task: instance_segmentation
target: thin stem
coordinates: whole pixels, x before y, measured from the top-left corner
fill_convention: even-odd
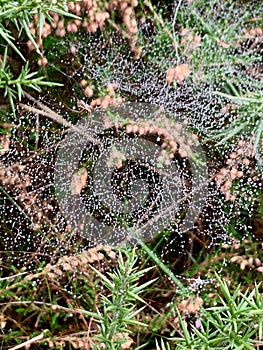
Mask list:
[[[179,0],[177,5],[175,9],[174,8],[174,13],[172,26],[173,34],[173,44],[174,46],[177,59],[177,64],[179,64],[180,60],[180,58],[178,52],[178,44],[176,38],[175,28],[176,22],[177,17],[180,6],[181,6],[182,0]]]

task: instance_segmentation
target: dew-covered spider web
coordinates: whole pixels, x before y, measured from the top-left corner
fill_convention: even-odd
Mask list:
[[[114,30],[99,34],[77,33],[62,39],[46,54],[50,61],[50,75],[64,83],[64,89],[46,91],[36,99],[63,118],[63,122],[51,120],[48,115],[39,115],[32,110],[26,112],[21,109],[13,120],[9,149],[1,155],[1,250],[6,252],[21,266],[34,266],[35,259],[52,261],[58,256],[82,251],[96,244],[135,244],[132,232],[146,225],[148,230],[139,237],[149,242],[161,242],[158,248],[164,261],[183,261],[181,271],[188,266],[189,256],[195,257],[201,249],[209,249],[232,240],[231,229],[244,237],[251,233],[251,223],[247,218],[254,213],[256,195],[261,191],[262,175],[255,156],[249,127],[225,143],[218,146],[212,139],[213,135],[236,120],[238,108],[233,110],[226,96],[214,93],[225,87],[231,92],[234,80],[239,82],[237,90],[241,93],[243,88],[253,93],[255,87],[262,90],[262,83],[254,77],[248,62],[259,64],[259,46],[252,47],[253,41],[246,40],[225,52],[238,35],[234,31],[211,33],[216,23],[219,29],[227,25],[227,20],[239,17],[236,26],[242,26],[251,14],[246,11],[240,16],[240,10],[232,3],[227,19],[223,18],[221,5],[217,2],[217,7],[196,8],[187,21],[187,5],[183,3],[175,21],[171,19],[179,50],[161,28],[146,19],[140,23],[136,45],[142,49],[140,55],[135,58],[129,42]],[[178,62],[178,56],[185,57],[193,74],[193,79],[182,78],[170,84],[167,79],[167,70],[184,62]],[[226,62],[230,57],[238,54],[244,60],[239,64]],[[187,128],[188,139],[198,141],[198,151],[194,143],[188,143],[181,131]],[[88,220],[92,217],[99,223],[93,232]],[[172,214],[166,222],[165,215],[168,206],[173,208]],[[188,211],[191,210],[191,225],[185,225]],[[64,122],[79,126],[77,133]],[[28,100],[29,105],[42,110],[36,102]],[[122,110],[116,108],[116,102],[129,107]],[[59,186],[59,198],[56,197],[56,186]],[[196,174],[201,163],[203,172]],[[182,28],[181,22],[187,22],[187,28]],[[152,220],[157,216],[164,221]],[[199,23],[195,30],[192,23]],[[65,174],[65,162],[69,169]],[[169,175],[174,174],[170,183]],[[159,109],[163,112],[156,116]],[[209,19],[205,27],[203,22]],[[87,139],[87,135],[95,139]]]

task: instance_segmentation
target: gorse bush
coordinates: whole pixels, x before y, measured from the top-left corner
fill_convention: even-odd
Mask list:
[[[58,3],[57,1],[33,1],[29,0],[24,2],[16,1],[0,1],[0,7],[1,11],[0,16],[2,22],[1,27],[0,35],[3,41],[7,44],[24,60],[26,60],[15,42],[24,33],[32,42],[35,48],[40,55],[42,54],[39,47],[41,45],[43,26],[44,22],[46,19],[52,22],[53,18],[49,15],[51,11],[65,16],[77,17],[68,13],[67,1],[62,1]],[[33,35],[30,29],[34,15],[37,15],[38,21],[37,25],[38,29],[37,36]],[[16,28],[18,36],[16,38],[10,33]]]
[[[262,168],[262,152],[263,146],[262,142],[263,136],[263,116],[262,112],[263,108],[262,101],[263,103],[261,90],[256,90],[254,93],[238,91],[232,86],[232,94],[217,93],[223,96],[236,103],[236,109],[238,112],[238,116],[234,117],[231,125],[221,132],[214,135],[214,139],[221,138],[219,145],[224,143],[228,140],[232,138],[237,138],[240,134],[244,134],[250,137],[251,142],[253,145],[253,151],[254,155]]]
[[[17,77],[8,61],[13,60],[13,53],[17,54],[22,60],[22,62],[26,61],[21,48],[17,41],[26,38],[30,40],[39,55],[43,57],[42,42],[42,38],[43,24],[46,19],[52,22],[51,12],[76,18],[78,17],[68,13],[67,1],[58,2],[56,1],[32,1],[31,0],[22,2],[16,1],[0,1],[0,42],[4,50],[2,56],[0,71],[0,89],[4,89],[4,95],[8,97],[10,103],[13,111],[15,110],[14,99],[18,97],[21,101],[22,93],[22,89],[28,87],[39,92],[41,91],[41,86],[58,86],[58,84],[50,81],[44,81],[44,76],[37,77],[38,72],[30,72],[29,66],[28,62],[20,68],[21,72]],[[30,25],[36,15],[38,19],[37,28],[37,33],[34,35],[31,30]],[[16,61],[17,65],[21,65]]]
[[[176,349],[250,349],[254,349],[257,344],[262,344],[262,327],[263,317],[262,306],[263,300],[257,284],[252,291],[247,291],[243,294],[240,289],[240,285],[232,295],[226,283],[217,276],[217,280],[220,286],[220,290],[222,294],[219,298],[218,305],[202,310],[200,323],[198,328],[194,327],[189,331],[184,321],[179,312],[178,313],[183,333],[184,338],[177,338],[173,339],[177,345]]]
[[[64,259],[60,260],[58,264],[47,266],[33,273],[22,272],[9,277],[0,279],[1,297],[0,303],[16,315],[16,319],[19,323],[24,317],[28,317],[28,326],[32,328],[32,339],[26,340],[23,334],[23,330],[16,330],[16,340],[14,336],[15,330],[10,338],[7,333],[3,344],[7,341],[14,345],[18,340],[22,347],[33,343],[42,346],[48,345],[53,348],[58,348],[66,344],[78,348],[88,348],[99,349],[103,345],[107,349],[122,349],[125,343],[127,347],[134,342],[130,336],[131,328],[148,326],[135,318],[145,307],[135,308],[140,303],[144,304],[144,300],[139,296],[154,281],[148,281],[142,284],[137,283],[152,267],[143,269],[139,271],[136,263],[138,259],[135,249],[116,254],[108,247],[102,255],[103,246],[100,251],[96,249],[92,249],[85,253],[77,256],[72,260],[68,262]],[[99,265],[95,268],[89,265],[105,261],[107,253],[118,263],[112,272],[103,271]],[[68,336],[64,332],[61,322],[64,318],[71,327],[75,328],[75,334]],[[80,331],[81,323],[83,327],[88,321],[97,329],[95,333],[87,330],[86,332]],[[63,288],[63,284],[67,282],[68,278],[74,288],[74,294]],[[33,332],[38,328],[37,324],[47,328],[41,335],[34,336]],[[5,311],[1,316],[1,328],[4,329],[9,321],[5,316]],[[101,285],[107,292],[102,294],[96,302],[93,293],[100,293]],[[62,296],[53,294],[57,287],[64,296],[67,306],[63,306]],[[81,308],[82,300],[86,305],[86,310]],[[81,320],[73,319],[73,315],[80,316]],[[40,312],[41,316],[36,318],[36,309]],[[17,300],[16,296],[21,295],[20,300]],[[41,300],[35,297],[41,295]],[[10,325],[14,327],[12,319]],[[29,290],[34,294],[30,295]],[[84,283],[80,283],[81,278]]]
[[[15,111],[15,105],[14,101],[17,97],[20,101],[21,100],[24,88],[28,88],[33,89],[39,92],[41,91],[41,86],[59,86],[60,84],[53,82],[45,81],[45,76],[37,77],[38,72],[30,72],[28,63],[20,69],[21,71],[18,77],[15,77],[11,70],[9,65],[7,65],[7,53],[8,51],[6,47],[0,69],[0,89],[4,89],[4,96],[7,96],[13,112]]]
[[[103,301],[102,310],[95,316],[99,323],[100,334],[96,337],[100,343],[105,344],[105,349],[122,349],[124,344],[129,345],[133,342],[132,338],[128,337],[128,334],[132,333],[129,329],[130,325],[146,327],[146,325],[136,319],[136,316],[143,310],[145,306],[136,310],[136,303],[140,302],[144,303],[143,299],[139,296],[153,281],[148,281],[143,284],[138,283],[140,278],[152,268],[149,268],[138,271],[135,265],[138,258],[135,250],[129,252],[125,250],[125,253],[127,260],[125,261],[120,253],[118,257],[119,268],[116,272],[110,273],[108,277],[96,270],[95,271],[101,279],[105,286],[111,293],[111,297],[110,298],[103,296],[102,299]],[[96,346],[93,348],[101,348]]]
[[[107,349],[135,348],[134,332],[139,332],[140,336],[151,326],[147,321],[145,311],[150,305],[141,296],[157,279],[140,284],[140,280],[146,276],[152,267],[139,270],[136,249],[125,249],[117,254],[108,247],[99,247],[73,257],[62,258],[57,264],[49,265],[33,273],[23,272],[0,279],[1,295],[0,303],[3,307],[1,315],[1,325],[4,336],[3,343],[13,345],[17,342],[22,346],[28,345],[55,348],[66,346],[83,349],[90,347],[98,350],[102,345]],[[189,291],[182,295],[183,301],[177,304],[179,311],[174,303],[173,307],[177,309],[177,317],[173,320],[178,336],[164,336],[160,341],[156,341],[156,348],[162,350],[171,348],[180,349],[251,349],[257,344],[262,344],[262,297],[259,284],[243,293],[241,284],[232,293],[226,282],[216,275],[218,286],[217,292],[212,301],[216,306],[206,307],[202,305],[202,299],[196,296],[189,298]],[[23,322],[24,327],[31,327],[31,338],[23,336],[23,330],[12,330],[10,336],[5,330],[7,326],[15,327],[13,320],[5,317],[11,313],[17,322]],[[63,319],[72,330],[72,334],[64,334],[63,325]],[[189,315],[196,316],[195,326],[186,322]],[[111,272],[108,269],[109,258],[117,264]],[[81,330],[88,322],[92,325],[93,330]],[[72,291],[67,287],[68,282],[72,285]],[[40,325],[45,331],[37,332]],[[105,264],[104,268],[100,267],[101,262]],[[94,294],[98,293],[98,297],[94,298]],[[145,319],[139,315],[144,315]]]

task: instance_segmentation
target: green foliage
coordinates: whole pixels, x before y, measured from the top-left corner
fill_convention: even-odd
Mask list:
[[[236,137],[243,133],[247,136],[252,140],[254,152],[258,160],[262,162],[260,158],[262,154],[263,148],[261,143],[263,138],[263,104],[262,89],[252,93],[246,92],[235,88],[230,82],[229,84],[231,94],[222,93],[218,92],[215,92],[216,94],[224,97],[237,104],[238,116],[232,121],[230,125],[220,132],[215,134],[213,138],[215,139],[219,138],[221,139],[218,145],[225,144],[228,140]]]
[[[254,349],[254,345],[262,343],[263,317],[263,300],[262,295],[259,291],[259,285],[256,285],[252,291],[247,290],[244,294],[240,291],[241,286],[237,287],[235,291],[231,293],[226,281],[223,280],[216,274],[217,283],[218,281],[220,288],[219,300],[216,306],[203,309],[199,328],[192,326],[190,331],[178,310],[178,315],[184,337],[171,339],[177,344],[176,349],[198,349],[202,350],[215,349],[219,350],[228,349]]]
[[[158,340],[156,340],[156,350],[169,350],[171,349],[169,343],[167,342],[166,344],[163,339],[162,337],[159,344]]]
[[[25,87],[31,88],[39,92],[41,91],[41,86],[59,86],[62,84],[58,84],[48,81],[44,81],[45,77],[43,76],[37,77],[38,72],[31,72],[30,74],[29,64],[16,42],[21,37],[24,35],[32,42],[38,54],[42,56],[41,48],[40,47],[36,40],[36,36],[32,33],[29,26],[33,20],[33,16],[37,15],[38,20],[37,25],[37,38],[39,43],[41,41],[43,25],[46,18],[52,23],[52,18],[50,15],[50,11],[65,16],[73,18],[79,18],[72,14],[68,13],[67,5],[67,1],[59,1],[54,0],[50,1],[35,0],[17,1],[12,1],[2,0],[0,3],[0,44],[6,48],[2,51],[2,57],[0,69],[0,89],[4,89],[4,95],[8,97],[13,113],[15,110],[14,99],[18,98],[20,102],[22,95],[22,89]],[[21,67],[20,74],[16,77],[15,77],[10,64],[7,59],[8,54],[12,55],[12,50],[21,57],[23,61],[27,61],[25,65]],[[18,38],[16,38],[10,34],[15,28],[18,34]]]
[[[52,82],[48,81],[44,81],[44,76],[36,77],[39,72],[32,72],[30,73],[28,61],[21,69],[21,71],[18,77],[14,77],[10,67],[7,63],[7,49],[6,47],[4,54],[2,62],[0,68],[0,89],[4,89],[4,96],[8,97],[12,110],[15,111],[14,99],[18,96],[19,101],[21,101],[23,90],[26,87],[31,88],[39,92],[41,91],[41,86],[60,86],[62,85]]]
[[[113,273],[109,273],[109,278],[97,270],[92,268],[103,282],[105,286],[110,292],[110,297],[102,296],[102,309],[98,311],[98,318],[100,331],[100,335],[95,337],[105,345],[105,349],[110,350],[116,349],[121,349],[121,344],[127,342],[126,335],[130,333],[129,326],[144,326],[146,325],[136,320],[136,316],[145,308],[143,307],[136,310],[136,304],[140,302],[144,303],[143,299],[139,296],[154,280],[148,281],[143,284],[139,285],[138,284],[139,279],[150,270],[153,269],[150,267],[139,271],[136,265],[138,258],[135,248],[130,251],[125,249],[123,252],[127,260],[123,260],[123,256],[120,252],[118,259],[119,265],[117,270]],[[101,348],[95,346],[95,350]],[[116,336],[120,334],[120,339]]]
[[[177,293],[180,294],[185,295],[185,297],[188,293],[187,289],[181,282],[174,274],[169,268],[166,264],[163,263],[155,253],[154,251],[150,249],[147,245],[140,241],[141,242],[139,242],[142,247],[142,248],[147,254],[150,258],[154,260],[154,261],[172,281],[178,286],[178,290]]]
[[[38,15],[38,38],[40,39],[42,35],[43,26],[45,18],[52,22],[52,18],[49,13],[51,11],[64,16],[69,16],[73,18],[78,18],[78,17],[68,13],[67,5],[67,1],[59,1],[53,0],[51,1],[43,0],[7,1],[8,0],[2,0],[0,3],[0,37],[14,50],[19,54],[22,59],[25,60],[24,56],[15,44],[15,38],[9,34],[13,24],[18,31],[20,37],[23,32],[31,40],[40,56],[41,52],[33,34],[30,30],[29,26],[33,19],[33,15]]]
[[[182,25],[182,27],[190,30],[192,34],[200,36],[200,43],[196,44],[196,48],[193,48],[194,42],[194,38],[181,45],[181,55],[188,57],[191,66],[194,70],[194,79],[197,84],[205,81],[211,84],[219,85],[231,76],[235,79],[239,73],[242,64],[242,66],[261,61],[260,53],[255,50],[250,50],[238,48],[250,37],[244,35],[244,29],[249,28],[249,21],[253,15],[257,18],[255,26],[262,24],[260,13],[261,9],[261,5],[249,2],[249,6],[236,1],[228,0],[221,2],[217,0],[201,1],[194,1],[185,7],[181,7],[178,14],[178,20]]]
[[[56,334],[63,331],[63,324],[62,319],[67,320],[72,323],[72,313],[81,314],[82,318],[86,318],[95,321],[98,327],[98,331],[92,337],[91,342],[94,349],[100,349],[103,343],[104,349],[122,349],[121,345],[130,341],[129,335],[133,333],[132,330],[141,327],[147,327],[147,325],[137,320],[137,316],[143,311],[144,307],[137,306],[146,302],[139,296],[154,282],[154,279],[141,284],[139,284],[139,280],[145,276],[152,268],[139,269],[137,265],[138,261],[138,254],[136,249],[124,249],[118,253],[118,266],[106,275],[97,268],[90,266],[89,279],[94,271],[94,284],[87,280],[83,286],[74,286],[74,288],[81,288],[78,297],[82,306],[87,305],[85,300],[89,294],[100,292],[100,298],[96,301],[95,295],[90,300],[92,303],[91,308],[95,310],[94,312],[76,306],[76,301],[70,301],[69,296],[65,299],[67,302],[67,307],[62,306],[61,296],[56,297],[53,288],[49,273],[45,268],[39,268],[33,275],[26,272],[17,273],[12,276],[0,278],[0,288],[1,294],[0,305],[5,307],[2,314],[2,322],[6,322],[6,314],[11,311],[18,323],[23,319],[35,319],[37,311],[40,315],[37,322],[39,326],[50,330],[50,339],[61,339]],[[12,340],[17,340],[20,344],[23,333],[14,329],[11,332]],[[39,287],[35,280],[44,282],[40,292]],[[105,289],[103,293],[99,290],[103,284]],[[37,334],[32,328],[32,337]],[[76,324],[80,321],[76,318]],[[39,301],[40,294],[42,295]],[[68,276],[69,280],[72,278]]]

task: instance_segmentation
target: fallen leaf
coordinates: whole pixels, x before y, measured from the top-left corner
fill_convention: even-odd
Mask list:
[[[169,68],[167,71],[166,80],[168,84],[171,84],[173,82],[175,75],[175,68]]]
[[[118,170],[119,169],[123,166],[123,163],[126,159],[125,155],[114,146],[112,146],[112,151],[108,160],[106,164],[107,164],[108,168],[109,167],[115,166]]]
[[[175,79],[180,83],[184,80],[189,76],[191,72],[189,68],[188,64],[184,64],[177,66],[175,69]]]
[[[72,178],[71,185],[71,194],[74,195],[79,195],[84,187],[85,187],[88,175],[87,169],[81,168],[75,173],[74,173]]]
[[[217,43],[222,47],[226,49],[230,47],[230,45],[218,39],[216,39]]]
[[[10,142],[10,138],[8,134],[0,136],[0,154],[3,154],[9,150]]]
[[[170,84],[175,80],[179,83],[181,83],[189,76],[191,72],[189,68],[188,64],[182,64],[180,65],[179,65],[174,68],[169,68],[167,71],[166,80],[168,84]]]

